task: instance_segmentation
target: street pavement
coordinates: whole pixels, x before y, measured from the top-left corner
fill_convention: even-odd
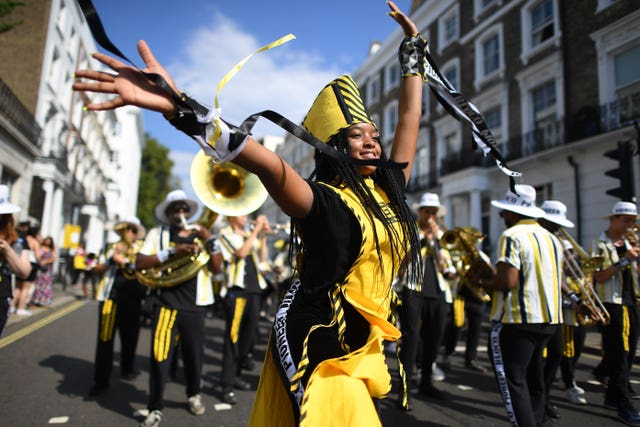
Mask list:
[[[107,392],[97,398],[86,397],[92,378],[98,315],[96,301],[83,301],[79,289],[70,288],[63,290],[60,284],[55,284],[56,296],[52,305],[45,308],[33,307],[33,316],[25,317],[12,315],[0,340],[0,371],[4,374],[0,391],[0,421],[7,426],[40,426],[54,424],[77,426],[136,426],[144,417],[148,385],[148,357],[150,345],[150,333],[148,325],[142,328],[136,359],[141,374],[132,381],[121,380],[118,375],[119,342],[116,338],[114,367],[111,386]],[[463,348],[459,347],[451,360],[451,368],[446,373],[446,379],[436,385],[450,395],[450,400],[440,402],[411,394],[412,410],[408,413],[397,406],[399,388],[395,357],[391,351],[387,357],[393,379],[392,393],[381,402],[381,419],[384,426],[504,426],[508,424],[493,375],[473,372],[463,368]],[[238,404],[232,407],[221,402],[218,380],[220,374],[223,320],[213,314],[206,319],[205,363],[203,371],[203,400],[208,409],[204,415],[197,417],[190,414],[186,406],[184,379],[180,368],[176,378],[166,383],[163,426],[247,426],[255,391],[237,391]],[[587,335],[586,349],[580,361],[576,375],[578,384],[585,389],[589,405],[577,406],[567,401],[559,379],[550,393],[557,404],[562,418],[547,424],[553,426],[600,426],[623,425],[617,420],[615,412],[603,406],[603,386],[589,381],[591,369],[599,362],[599,334],[591,330]],[[264,358],[265,344],[270,324],[266,321],[261,321],[261,337],[255,355],[257,363]],[[244,373],[244,379],[257,388],[261,362],[253,370]],[[489,367],[484,338],[479,352],[481,365]],[[638,366],[634,366],[631,382],[639,388]]]

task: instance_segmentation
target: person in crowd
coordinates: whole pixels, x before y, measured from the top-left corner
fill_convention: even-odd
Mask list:
[[[278,156],[246,134],[225,122],[215,111],[207,109],[186,95],[180,95],[175,84],[144,42],[138,44],[147,71],[162,76],[169,90],[161,90],[137,70],[108,55],[96,54],[92,56],[117,73],[78,69],[76,78],[91,80],[74,82],[74,90],[117,94],[115,98],[85,107],[91,110],[107,110],[130,104],[164,113],[173,125],[193,137],[208,154],[219,161],[232,161],[258,176],[279,207],[291,217],[300,239],[296,252],[301,254],[300,280],[290,287],[278,310],[249,425],[295,425],[302,419],[311,425],[342,425],[347,419],[354,425],[380,425],[375,402],[390,391],[390,376],[383,353],[383,340],[396,341],[401,334],[389,320],[396,297],[392,292],[391,283],[408,254],[416,276],[420,270],[419,245],[412,213],[404,200],[404,190],[413,165],[422,110],[423,72],[426,43],[419,35],[416,25],[389,1],[390,16],[400,24],[406,36],[400,47],[401,84],[399,89],[398,118],[389,159],[382,151],[379,132],[364,108],[357,86],[350,76],[341,76],[329,83],[319,94],[298,130],[318,148],[314,178],[305,180]],[[198,116],[195,110],[209,112]]]
[[[601,326],[603,346],[607,361],[608,379],[605,395],[605,406],[616,409],[619,417],[627,424],[636,426],[640,425],[640,417],[632,400],[634,392],[629,381],[632,358],[635,354],[638,338],[638,311],[637,302],[640,295],[640,289],[638,285],[638,264],[637,260],[640,255],[636,223],[638,219],[637,208],[634,203],[622,201],[614,204],[608,218],[610,226],[593,241],[591,248],[591,255],[603,257],[603,263],[593,274],[595,288],[610,317],[610,323]]]
[[[537,191],[531,186],[517,183],[512,190],[508,190],[503,200],[492,200],[492,205],[498,209],[506,227],[500,238],[496,263],[497,274],[492,278],[479,278],[478,285],[494,290],[492,298],[491,319],[494,322],[490,334],[489,352],[498,384],[509,420],[513,425],[526,426],[541,426],[544,420],[546,399],[543,352],[562,320],[561,288],[563,261],[563,248],[561,242],[551,233],[541,226],[536,220],[544,215],[544,211],[535,205]]]
[[[17,230],[21,245],[28,253],[31,266],[31,272],[26,278],[17,280],[14,292],[11,310],[15,314],[23,316],[29,316],[33,314],[27,307],[39,269],[37,257],[40,245],[37,239],[39,228],[30,220],[19,222]]]
[[[399,308],[399,315],[402,332],[402,343],[400,347],[400,360],[408,378],[412,379],[414,366],[419,354],[421,376],[419,383],[419,393],[438,400],[448,400],[448,395],[434,386],[433,381],[443,380],[444,375],[434,371],[437,355],[442,344],[452,298],[448,280],[455,278],[455,269],[451,261],[448,251],[440,246],[440,238],[442,234],[437,221],[439,214],[445,212],[436,193],[424,193],[418,204],[418,225],[421,235],[421,254],[423,261],[423,276],[420,287],[407,279],[401,295],[402,304]],[[433,375],[441,374],[442,378]]]
[[[12,284],[15,278],[26,278],[30,273],[32,268],[29,259],[28,251],[24,250],[19,240],[15,225],[14,214],[22,210],[20,207],[10,202],[9,195],[9,188],[5,185],[0,185],[0,336],[1,336],[9,316],[13,294]]]
[[[283,298],[291,283],[295,273],[294,266],[291,265],[289,261],[289,252],[290,244],[287,239],[281,238],[274,242],[273,246],[276,251],[272,265],[273,279],[275,283],[278,303]]]
[[[36,277],[35,289],[31,301],[31,303],[37,306],[47,306],[51,304],[54,295],[53,286],[53,267],[57,257],[57,253],[53,239],[50,235],[42,240],[37,258],[39,266],[39,270]]]
[[[220,230],[219,239],[225,266],[225,284],[221,292],[224,304],[225,318],[225,330],[223,348],[223,360],[221,373],[222,401],[231,404],[237,404],[234,389],[249,390],[253,387],[241,377],[242,366],[250,356],[251,350],[257,339],[260,306],[263,294],[268,287],[263,274],[268,255],[267,238],[266,232],[271,230],[266,216],[259,215],[252,230],[248,230],[248,215],[228,216],[229,225]]]
[[[70,281],[71,285],[75,288],[82,288],[81,281],[85,281],[86,269],[86,256],[87,254],[83,243],[79,243],[78,247],[72,249],[72,261],[70,265],[71,269],[70,276]]]
[[[125,380],[133,380],[139,372],[135,367],[135,357],[141,322],[141,302],[146,293],[147,287],[139,283],[135,274],[135,266],[136,256],[146,231],[137,217],[131,217],[115,224],[112,230],[119,235],[120,240],[108,246],[105,257],[106,261],[94,267],[94,274],[101,277],[97,291],[98,309],[98,329],[94,368],[93,384],[88,394],[93,397],[102,394],[108,390],[112,371],[115,334],[117,330],[120,337],[120,377]]]
[[[186,221],[194,215],[198,207],[198,203],[181,190],[172,190],[155,209],[155,215],[160,225],[149,230],[135,260],[136,269],[140,271],[161,267],[166,262],[183,259],[189,268],[184,273],[178,269],[167,274],[175,274],[166,285],[158,279],[149,278],[153,300],[153,319],[151,329],[151,343],[148,408],[149,412],[141,426],[158,426],[162,421],[164,387],[170,370],[171,361],[177,345],[180,349],[185,373],[188,410],[194,415],[203,415],[205,410],[201,395],[205,332],[205,308],[213,303],[213,293],[210,269],[219,274],[221,267],[221,256],[209,228],[200,224],[187,224]]]
[[[83,280],[82,285],[82,291],[84,300],[95,299],[96,295],[98,281],[100,276],[95,270],[96,267],[99,263],[99,255],[94,252],[90,252],[86,254],[85,261],[85,268]]]

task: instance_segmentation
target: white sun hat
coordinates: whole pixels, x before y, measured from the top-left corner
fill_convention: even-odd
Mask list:
[[[535,218],[542,218],[546,213],[535,205],[536,199],[536,191],[532,186],[523,184],[516,184],[515,187],[516,194],[509,190],[507,191],[503,200],[497,201],[492,199],[491,203],[494,207],[528,217]]]
[[[136,217],[129,217],[118,222],[113,226],[113,230],[118,233],[124,229],[134,225],[137,229],[136,238],[141,239],[145,236],[146,230],[144,226],[142,225],[140,220]]]
[[[637,208],[635,204],[636,203],[621,201],[615,203],[610,214],[605,217],[610,217],[616,215],[627,215],[634,216],[638,219]]]
[[[9,199],[9,190],[8,186],[4,185],[0,185],[0,214],[12,214],[21,211],[20,207],[11,203]]]
[[[154,212],[157,219],[164,224],[169,224],[170,221],[166,214],[167,208],[172,204],[179,202],[184,202],[189,206],[190,210],[189,213],[185,212],[185,219],[188,219],[195,215],[198,205],[197,201],[189,198],[183,190],[174,190],[168,193],[164,201],[157,205]]]
[[[545,212],[544,219],[566,228],[573,228],[575,224],[566,218],[566,214],[567,208],[565,204],[559,201],[555,200],[547,200],[542,204],[541,209]]]
[[[439,196],[435,193],[427,192],[421,196],[420,202],[414,205],[414,210],[418,210],[424,207],[437,207],[438,209],[437,215],[440,217],[446,215],[447,211],[446,207],[440,204]]]

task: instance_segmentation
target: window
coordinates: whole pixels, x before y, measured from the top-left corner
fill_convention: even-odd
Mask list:
[[[499,142],[502,138],[502,119],[501,106],[497,106],[492,108],[484,113],[485,122],[495,138],[496,142]]]
[[[596,13],[602,11],[602,10],[607,8],[616,2],[618,0],[597,0],[597,6]]]
[[[387,67],[386,70],[386,81],[385,92],[387,92],[399,85],[401,73],[399,62],[395,61]]]
[[[600,105],[616,102],[628,97],[632,94],[640,92],[640,75],[638,71],[640,64],[640,27],[637,23],[640,18],[640,9],[591,34],[597,53],[597,70]],[[616,111],[612,111],[612,116],[606,120],[613,120],[612,124],[618,120]]]
[[[552,0],[543,0],[532,8],[530,13],[531,19],[531,46],[534,47],[547,40],[553,36],[554,32],[554,27],[553,23],[554,19]]]
[[[495,0],[474,0],[474,19],[478,20],[480,15],[486,11],[489,7],[495,3],[502,3]]]
[[[522,52],[521,59],[524,64],[527,64],[531,56],[549,46],[554,44],[559,47],[560,41],[560,30],[558,16],[558,0],[531,0],[521,9],[522,33]]]
[[[395,132],[398,120],[397,100],[388,105],[385,109],[384,114],[384,133],[383,137],[384,141],[388,141],[392,140]]]
[[[367,84],[367,104],[370,105],[375,103],[380,100],[380,79],[378,75],[372,77]]]
[[[555,82],[551,81],[533,89],[532,92],[532,103],[533,119],[535,123],[538,123],[545,120],[550,116],[555,116],[556,104]]]
[[[438,52],[443,52],[441,51],[459,38],[459,6],[456,4],[438,20],[439,43]]]
[[[615,88],[619,98],[629,95],[633,93],[640,92],[640,73],[637,71],[640,70],[640,44],[639,44],[617,54],[613,56]]]
[[[443,72],[443,75],[446,79],[453,87],[457,89],[459,88],[458,73],[458,69],[455,65],[448,68],[448,69]]]
[[[503,27],[501,23],[487,29],[476,41],[474,46],[476,54],[475,65],[475,79],[474,83],[476,90],[480,90],[483,83],[488,80],[495,77],[504,77],[505,66],[504,62],[503,41]]]
[[[498,69],[500,65],[500,61],[499,58],[500,54],[499,49],[499,40],[497,35],[494,35],[482,44],[483,54],[483,74],[488,75],[492,73]]]

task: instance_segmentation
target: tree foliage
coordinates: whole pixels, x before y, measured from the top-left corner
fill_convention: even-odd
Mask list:
[[[18,6],[23,6],[26,4],[22,1],[8,0],[0,0],[0,33],[6,32],[10,30],[16,26],[21,24],[24,22],[21,20],[12,20],[5,22],[3,18],[7,16]]]
[[[174,163],[169,157],[169,149],[161,144],[154,138],[152,138],[149,134],[145,134],[145,143],[142,152],[138,202],[137,209],[138,216],[142,223],[148,228],[156,225],[156,220],[154,214],[155,206],[162,201],[171,189],[175,179],[172,174],[172,170]]]

